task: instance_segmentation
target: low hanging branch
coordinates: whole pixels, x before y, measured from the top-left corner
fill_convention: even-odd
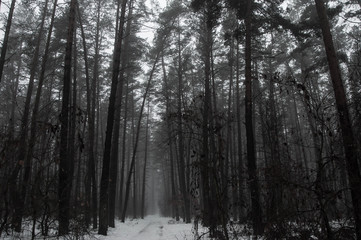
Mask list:
[[[140,115],[137,124],[136,134],[135,145],[134,145],[132,157],[130,169],[128,173],[126,185],[126,189],[124,206],[122,214],[122,217],[121,221],[124,222],[125,220],[126,211],[129,197],[130,188],[130,184],[132,176],[133,170],[134,170],[136,154],[138,145],[140,132],[141,122],[143,114],[146,98],[148,94],[150,88],[150,84],[153,77],[154,71],[155,73],[157,63],[159,59],[160,53],[162,51],[158,51],[150,73],[145,92],[143,96],[142,105],[141,104]]]

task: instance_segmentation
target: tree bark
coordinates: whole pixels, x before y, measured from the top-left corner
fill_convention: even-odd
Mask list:
[[[252,64],[251,47],[251,38],[252,32],[251,28],[252,14],[252,8],[253,0],[247,0],[247,11],[245,21],[246,34],[245,53],[245,59],[246,63],[245,70],[245,87],[246,91],[245,98],[245,122],[246,126],[247,148],[247,158],[249,177],[251,197],[252,220],[253,230],[255,235],[259,235],[263,233],[262,215],[262,211],[260,203],[259,194],[259,189],[257,173],[257,161],[255,151],[255,141],[254,136],[252,114],[253,116],[252,103],[252,69],[251,62]]]
[[[203,195],[202,198],[204,202],[204,214],[203,216],[204,220],[204,224],[209,227],[212,235],[215,228],[215,221],[213,213],[214,208],[213,200],[211,197],[211,180],[210,182],[212,172],[210,168],[212,159],[209,152],[209,142],[210,138],[209,134],[211,103],[211,91],[210,87],[211,75],[210,56],[212,36],[212,30],[210,26],[206,26],[206,33],[204,45],[204,65],[205,63],[204,72],[205,76],[204,89],[203,109],[202,116],[202,153],[200,163],[201,172],[202,192]]]
[[[244,202],[245,203],[246,202],[245,197],[245,195],[243,191],[244,185],[244,180],[243,178],[245,165],[243,159],[242,135],[242,133],[241,106],[240,87],[240,83],[239,50],[239,41],[237,38],[236,54],[237,58],[236,67],[236,104],[237,126],[237,131],[238,137],[237,141],[238,167],[238,187],[239,209],[239,219],[240,221],[244,220],[245,216]]]
[[[40,46],[41,41],[42,37],[45,20],[48,4],[48,0],[46,0],[41,19],[41,22],[38,35],[37,36],[37,43],[35,47],[34,53],[31,64],[30,75],[27,92],[21,124],[20,138],[20,142],[18,152],[18,156],[17,163],[19,166],[14,170],[16,171],[20,170],[23,165],[24,167],[24,174],[23,181],[21,182],[19,199],[16,202],[14,216],[12,224],[16,232],[20,232],[21,228],[22,217],[24,208],[26,194],[31,175],[31,158],[26,158],[27,149],[28,131],[28,127],[29,117],[31,109],[31,100],[33,91],[35,76],[38,66]]]
[[[143,97],[139,118],[137,123],[136,132],[132,156],[130,167],[127,178],[126,185],[125,200],[122,215],[121,221],[124,222],[126,214],[127,206],[129,198],[130,186],[132,176],[135,166],[135,162],[137,150],[137,148],[139,140],[140,130],[142,117],[146,99],[147,96],[150,88],[150,84],[153,77],[154,72],[155,72],[160,53],[158,52],[153,64],[147,84]],[[133,194],[136,195],[136,193]]]
[[[129,1],[129,9],[128,13],[127,22],[123,44],[123,50],[121,54],[121,67],[119,75],[121,82],[118,86],[117,93],[115,114],[112,144],[110,167],[109,195],[109,217],[108,215],[109,221],[108,225],[111,227],[115,227],[115,211],[116,189],[116,183],[118,171],[119,151],[119,139],[120,131],[121,111],[121,107],[123,92],[125,77],[124,73],[127,67],[128,63],[128,59],[129,37],[131,31],[132,17],[132,1]]]
[[[361,180],[357,154],[357,145],[352,128],[352,126],[349,115],[349,111],[341,74],[330,28],[325,5],[323,0],[315,0],[316,7],[322,31],[323,39],[329,67],[332,84],[335,96],[337,110],[339,118],[342,135],[343,143],[346,159],[346,164],[352,200],[357,240],[361,239]]]
[[[165,68],[164,55],[162,55],[162,62],[163,78],[165,91],[166,109],[166,114],[167,132],[169,147],[169,156],[170,166],[171,188],[171,192],[172,198],[171,202],[172,206],[172,216],[177,220],[175,221],[179,221],[179,212],[178,207],[176,201],[176,187],[174,169],[174,161],[173,146],[173,142],[171,120],[170,104],[170,100],[169,91],[170,89]]]
[[[15,7],[16,0],[12,0],[8,16],[7,21],[5,33],[3,43],[1,50],[0,61],[0,84],[1,82],[3,73],[4,65],[5,65],[7,48],[10,32],[12,21],[14,11]]]
[[[143,170],[142,187],[141,212],[141,218],[144,219],[145,213],[145,197],[146,179],[146,175],[148,156],[148,148],[149,140],[148,142],[149,117],[150,111],[149,100],[148,102],[148,109],[146,125],[145,142],[145,146],[144,161]]]
[[[113,60],[113,67],[111,89],[109,100],[105,143],[103,157],[103,164],[101,180],[100,189],[99,214],[99,226],[98,233],[102,235],[107,235],[108,223],[108,215],[109,183],[109,176],[111,152],[112,139],[113,129],[115,114],[115,105],[117,88],[119,72],[120,68],[120,59],[122,48],[123,29],[125,18],[125,12],[126,8],[127,0],[123,0],[122,4],[121,15],[119,20],[120,24],[115,46]]]
[[[95,130],[98,134],[99,117],[97,123],[97,128],[95,127],[95,123],[97,103],[98,98],[97,89],[99,70],[99,65],[100,53],[99,55],[100,47],[100,18],[101,0],[98,0],[97,11],[96,33],[95,38],[95,51],[93,73],[91,91],[92,98],[91,101],[91,108],[89,122],[89,166],[91,185],[92,202],[91,207],[93,223],[93,229],[96,229],[98,226],[98,219],[97,215],[98,209],[98,191],[96,173],[96,164],[97,148],[98,143],[94,140],[99,138],[95,136]]]
[[[85,219],[87,227],[90,225],[91,211],[90,205],[91,197],[91,188],[92,174],[94,170],[92,168],[92,164],[94,161],[94,149],[93,151],[94,143],[94,117],[91,111],[92,107],[91,97],[92,95],[90,83],[90,79],[88,57],[88,51],[84,29],[82,22],[81,13],[80,8],[78,3],[77,5],[78,19],[81,31],[84,59],[85,74],[86,86],[86,99],[87,101],[86,105],[88,120],[88,146],[87,150],[89,154],[89,158],[87,164],[87,169],[85,183],[85,194],[86,198],[85,203],[86,213]],[[98,21],[99,15],[99,4],[98,7],[97,21]],[[96,40],[96,52],[98,46],[97,39]],[[99,31],[99,27],[97,24],[97,31]],[[98,38],[97,34],[96,38]],[[93,98],[95,99],[95,95]]]
[[[125,171],[126,150],[126,140],[127,130],[128,114],[128,110],[129,102],[128,104],[129,92],[129,82],[126,78],[126,88],[125,90],[126,92],[124,104],[124,113],[123,126],[122,141],[122,145],[121,164],[120,180],[119,187],[119,218],[121,219],[122,214],[123,198],[124,177]]]
[[[59,175],[58,191],[59,203],[59,227],[58,232],[59,236],[65,235],[69,233],[69,220],[70,200],[70,196],[72,181],[70,173],[72,172],[70,168],[71,164],[69,160],[68,152],[69,130],[69,106],[71,83],[71,72],[72,52],[74,35],[75,25],[76,6],[77,0],[71,0],[70,4],[68,28],[67,41],[65,53],[64,78],[63,79],[63,89],[62,106],[60,118],[61,127],[60,138]]]
[[[178,88],[177,105],[178,135],[178,143],[179,165],[179,182],[182,195],[184,204],[184,209],[185,217],[184,221],[187,223],[191,223],[190,211],[189,200],[186,187],[185,174],[184,138],[183,132],[182,109],[182,105],[183,83],[182,61],[181,50],[181,46],[180,31],[178,31],[178,48],[177,46],[178,54],[178,58],[177,56],[178,64],[177,74],[178,80]],[[179,26],[179,18],[178,20],[178,28]]]

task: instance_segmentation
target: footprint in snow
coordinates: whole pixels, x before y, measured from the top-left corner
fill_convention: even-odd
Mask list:
[[[163,236],[163,226],[159,226],[159,229],[158,234],[160,237]]]

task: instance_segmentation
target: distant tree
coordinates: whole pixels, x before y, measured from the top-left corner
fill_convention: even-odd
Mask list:
[[[139,143],[140,129],[146,100],[150,90],[151,84],[156,67],[160,56],[160,52],[157,52],[152,67],[150,70],[148,79],[144,94],[143,95],[139,116],[136,126],[134,143],[130,165],[126,181],[126,185],[125,196],[123,211],[122,213],[121,220],[123,223],[125,220],[126,212],[129,198],[130,188],[130,184],[135,171],[135,163],[136,159],[137,149]],[[136,197],[136,193],[134,193],[134,197]],[[136,206],[137,205],[132,206],[135,208]]]
[[[145,203],[146,185],[146,175],[147,171],[148,157],[149,133],[149,120],[150,110],[149,101],[148,99],[148,104],[147,109],[148,107],[147,114],[146,127],[145,132],[146,130],[145,137],[145,147],[143,169],[142,184],[141,205],[141,218],[144,219],[145,213]]]

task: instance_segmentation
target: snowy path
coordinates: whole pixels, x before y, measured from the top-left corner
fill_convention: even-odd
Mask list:
[[[97,235],[96,238],[100,240],[192,240],[192,224],[187,224],[180,222],[175,222],[169,218],[162,217],[154,215],[155,216],[148,216],[144,219],[127,220],[126,223],[116,222],[116,227],[112,229],[112,228],[109,229],[108,236],[103,236]]]

